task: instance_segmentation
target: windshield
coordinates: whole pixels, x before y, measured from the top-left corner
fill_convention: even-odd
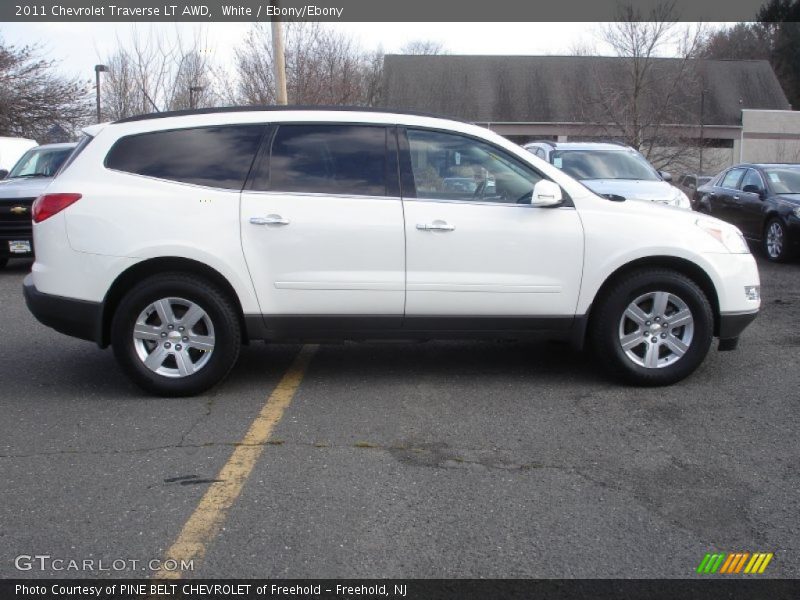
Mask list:
[[[658,174],[643,157],[637,154],[622,150],[562,150],[551,153],[552,164],[574,178],[581,180],[598,179],[627,179],[657,181],[661,179]]]
[[[49,148],[48,149],[36,148],[30,150],[23,155],[9,173],[8,178],[35,177],[53,177],[72,151],[73,147]]]
[[[770,185],[776,194],[791,194],[800,193],[800,167],[783,167],[781,168],[770,168],[765,170],[766,175]]]

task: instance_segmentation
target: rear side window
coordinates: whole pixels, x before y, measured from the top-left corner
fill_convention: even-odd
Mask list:
[[[264,125],[232,125],[173,130],[134,135],[122,138],[113,146],[106,159],[106,166],[111,169],[178,182],[219,188],[241,190],[244,184],[265,129]]]
[[[736,189],[739,181],[744,173],[745,169],[741,168],[734,168],[727,172],[720,183],[720,187],[732,189]]]
[[[273,140],[268,164],[269,176],[264,178],[261,172],[256,179],[257,188],[283,192],[381,196],[386,196],[387,142],[387,129],[383,126],[310,124],[306,125],[280,125]]]

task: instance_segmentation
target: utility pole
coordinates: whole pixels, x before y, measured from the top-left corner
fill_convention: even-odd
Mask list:
[[[101,99],[100,76],[100,72],[107,72],[109,68],[105,65],[99,64],[94,67],[96,75],[96,115],[97,123],[100,123],[102,119],[101,112]]]
[[[700,136],[699,159],[699,164],[698,175],[703,175],[703,162],[704,140],[704,112],[705,98],[706,90],[702,88],[700,98]]]
[[[285,60],[283,33],[282,23],[277,16],[273,18],[271,25],[272,36],[273,58],[274,76],[276,87],[276,103],[280,105],[284,105],[288,104],[286,83]],[[278,5],[278,0],[273,0],[272,4],[277,7]]]

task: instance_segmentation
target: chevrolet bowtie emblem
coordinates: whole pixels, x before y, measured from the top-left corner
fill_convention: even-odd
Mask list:
[[[10,209],[11,214],[19,215],[23,214],[28,211],[27,207],[23,206],[15,206]]]

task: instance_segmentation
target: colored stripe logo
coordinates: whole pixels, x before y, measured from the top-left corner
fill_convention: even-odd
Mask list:
[[[764,572],[774,555],[773,553],[757,553],[739,552],[737,553],[706,553],[696,570],[697,574],[760,574]]]

